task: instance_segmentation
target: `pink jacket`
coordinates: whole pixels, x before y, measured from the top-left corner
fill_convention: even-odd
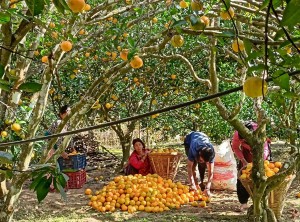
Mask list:
[[[238,133],[238,131],[235,131],[232,141],[232,148],[235,154],[239,160],[243,159],[244,157],[247,162],[252,162],[252,156],[251,147],[246,143],[245,139],[240,139]],[[268,142],[268,138],[264,144],[264,159],[266,160],[268,157],[270,153],[269,154]],[[257,126],[256,122],[254,125],[253,123],[253,129],[256,130],[258,126]]]

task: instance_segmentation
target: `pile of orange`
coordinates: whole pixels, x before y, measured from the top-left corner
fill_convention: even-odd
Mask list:
[[[279,172],[283,165],[281,162],[271,162],[267,160],[264,161],[265,176],[268,177],[274,176],[275,174]],[[242,170],[242,175],[241,173],[240,179],[249,179],[251,178],[252,170],[252,163],[248,163],[245,169]]]
[[[170,179],[164,179],[156,174],[148,174],[146,177],[139,174],[135,175],[123,176],[117,176],[110,182],[100,190],[94,192],[90,189],[86,189],[85,193],[90,199],[88,205],[100,212],[113,212],[117,209],[131,213],[138,211],[153,212],[160,212],[167,211],[171,209],[178,209],[182,205],[190,203],[193,206],[205,207],[206,203],[211,200],[202,194],[201,191],[190,191],[188,186],[184,185],[180,182],[175,183]]]

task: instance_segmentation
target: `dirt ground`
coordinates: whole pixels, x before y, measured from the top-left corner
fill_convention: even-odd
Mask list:
[[[101,213],[94,210],[87,205],[89,201],[84,192],[85,188],[90,188],[94,191],[99,190],[110,181],[118,174],[113,167],[109,167],[93,170],[87,172],[88,177],[87,182],[81,189],[71,189],[67,191],[67,201],[62,200],[59,193],[49,193],[43,202],[39,204],[36,197],[36,194],[29,190],[26,184],[21,196],[19,204],[14,217],[14,221],[23,222],[43,221],[56,222],[61,222],[65,221],[72,222],[85,222],[108,221],[132,221],[136,222],[149,221],[155,221],[159,222],[168,221],[180,221],[184,222],[195,221],[210,221],[214,222],[225,221],[249,221],[245,212],[237,212],[239,205],[236,192],[230,191],[212,191],[212,199],[206,208],[195,208],[188,205],[162,213],[154,213],[138,212],[131,214],[125,212],[117,211],[113,213]],[[282,215],[281,221],[300,221],[300,198],[296,199],[296,193],[300,192],[300,178],[299,175],[293,182],[287,194],[285,206]],[[187,178],[185,165],[181,163],[175,181],[180,181],[185,183]],[[95,177],[101,178],[95,182]]]

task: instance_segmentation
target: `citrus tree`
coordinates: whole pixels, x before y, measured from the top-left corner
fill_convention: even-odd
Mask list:
[[[190,123],[201,122],[197,128],[217,137],[218,131],[225,126],[224,120],[241,133],[253,149],[254,161],[253,166],[254,194],[254,221],[276,221],[275,216],[269,208],[266,201],[267,194],[299,166],[299,157],[288,166],[283,172],[269,178],[265,178],[262,149],[266,134],[266,124],[270,121],[284,121],[289,133],[295,138],[295,125],[290,122],[299,120],[299,79],[294,75],[298,73],[297,19],[294,15],[299,8],[294,0],[287,3],[278,1],[265,1],[261,3],[249,1],[242,2],[230,1],[153,1],[89,1],[87,5],[83,0],[27,1],[1,1],[0,21],[2,33],[0,73],[2,77],[1,84],[1,134],[4,142],[33,138],[44,129],[41,124],[48,105],[54,110],[66,103],[72,104],[72,112],[57,129],[59,133],[67,123],[70,130],[80,127],[84,118],[94,115],[95,109],[102,120],[113,120],[125,116],[152,110],[196,98],[212,95],[243,84],[244,91],[212,99],[206,103],[178,111],[172,115],[191,119]],[[62,191],[63,176],[53,168],[42,165],[35,169],[30,168],[35,143],[25,143],[17,146],[1,148],[0,156],[4,163],[0,172],[1,185],[0,194],[0,221],[7,221],[11,220],[24,182],[37,170],[39,176],[34,178],[33,189],[37,192],[39,201],[46,197],[51,181],[46,176],[47,171],[52,170],[57,188]],[[47,154],[56,142],[57,138],[51,139],[40,158],[40,163],[54,162],[69,142],[71,136],[66,136],[62,144],[51,159],[47,160]],[[247,118],[256,118],[260,127],[254,133],[248,132],[240,119]],[[175,125],[169,116],[161,114],[145,125]],[[279,104],[285,104],[284,113],[273,109]],[[217,123],[220,116],[223,120],[222,124]],[[251,107],[251,111],[245,111],[245,107]],[[121,134],[120,126],[114,126]],[[215,117],[216,109],[219,117]],[[127,136],[120,134],[120,138]]]

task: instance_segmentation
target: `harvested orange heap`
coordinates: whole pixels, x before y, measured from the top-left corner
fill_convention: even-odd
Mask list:
[[[191,203],[192,206],[205,207],[206,203],[211,200],[202,194],[201,191],[189,191],[189,187],[179,182],[175,183],[170,179],[164,179],[156,174],[148,174],[146,177],[139,174],[135,175],[123,176],[117,176],[110,182],[100,190],[93,193],[91,189],[86,189],[85,193],[90,199],[88,205],[100,212],[113,212],[118,208],[124,211],[128,211],[129,213],[133,213],[137,211],[154,212],[160,212],[167,211],[174,208],[178,209],[181,205]]]
[[[161,153],[172,154],[176,154],[174,155],[178,154],[178,151],[176,149],[168,148],[159,148],[157,149],[153,149],[151,153]]]
[[[275,174],[279,172],[280,168],[282,168],[282,163],[280,162],[270,162],[267,160],[264,161],[265,176],[268,177],[274,176]],[[251,179],[252,169],[252,163],[248,163],[245,169],[242,170],[242,175],[241,173],[240,179]]]

